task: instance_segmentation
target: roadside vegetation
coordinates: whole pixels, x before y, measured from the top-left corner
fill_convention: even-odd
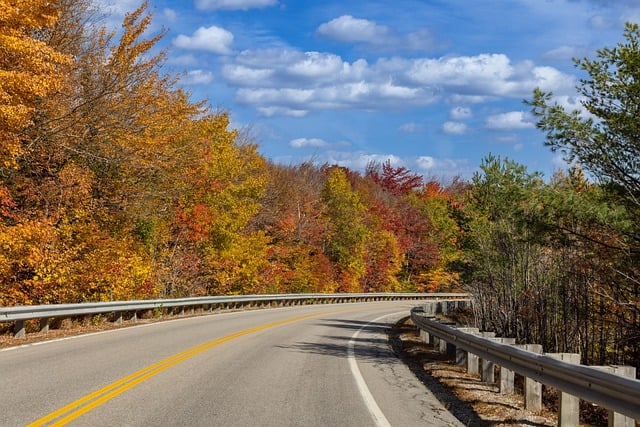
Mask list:
[[[602,49],[595,60],[583,59],[575,63],[588,75],[577,88],[588,114],[567,111],[553,103],[553,95],[535,91],[529,104],[551,149],[564,153],[574,166],[547,179],[510,160],[488,155],[473,178],[442,183],[388,163],[370,165],[363,173],[332,165],[303,164],[283,167],[260,156],[257,145],[245,134],[230,128],[228,114],[190,100],[190,94],[179,87],[177,77],[163,73],[164,54],[155,48],[163,33],[148,35],[152,18],[145,4],[125,17],[121,33],[113,34],[100,27],[89,0],[30,1],[0,0],[0,189],[0,306],[246,293],[471,291],[476,299],[476,318],[483,328],[524,341],[542,343],[547,351],[580,351],[585,363],[640,365],[640,100],[640,30],[629,23],[619,46]]]

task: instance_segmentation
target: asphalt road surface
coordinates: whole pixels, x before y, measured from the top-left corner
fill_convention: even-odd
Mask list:
[[[385,328],[409,313],[411,302],[384,302],[378,303],[304,306],[226,313],[156,323],[0,350],[0,426],[41,425],[120,426],[461,426],[393,353],[388,346]]]

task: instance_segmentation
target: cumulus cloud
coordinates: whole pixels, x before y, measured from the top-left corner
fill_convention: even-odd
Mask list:
[[[470,108],[466,107],[462,107],[458,106],[451,109],[449,113],[449,117],[453,120],[464,120],[468,119],[472,117],[472,112]]]
[[[450,121],[446,121],[442,126],[442,131],[447,134],[458,135],[462,135],[466,133],[468,128],[466,124],[458,122]]]
[[[512,112],[508,112],[487,117],[485,124],[488,129],[501,130],[524,129],[533,128],[534,124],[531,122],[530,117],[523,112],[514,111]]]
[[[334,53],[309,51],[305,52],[289,48],[269,48],[243,51],[229,59],[222,67],[220,75],[227,84],[236,88],[236,99],[246,105],[252,105],[264,115],[286,114],[299,116],[310,111],[345,108],[372,111],[383,111],[387,109],[405,109],[429,105],[442,100],[459,105],[449,111],[449,121],[460,122],[472,117],[471,109],[463,105],[504,98],[519,99],[530,96],[535,87],[559,94],[573,92],[575,85],[574,77],[564,74],[553,67],[539,67],[528,61],[514,63],[504,54],[485,54],[474,56],[405,59],[400,57],[382,58],[371,64],[362,58],[349,63]]]
[[[297,138],[290,141],[289,144],[292,148],[303,148],[308,147],[323,148],[329,145],[327,142],[322,139],[318,138]]]
[[[416,163],[420,169],[425,170],[429,170],[434,168],[436,164],[436,162],[434,158],[430,156],[421,156],[416,159]]]
[[[186,85],[202,85],[211,83],[214,79],[213,73],[209,71],[202,70],[193,70],[189,71],[186,75],[181,78],[181,82]]]
[[[228,81],[238,86],[255,86],[268,80],[273,74],[275,70],[269,69],[252,68],[241,65],[230,65],[226,64],[221,71],[222,76]]]
[[[319,26],[317,31],[319,35],[336,40],[344,42],[368,42],[386,36],[389,32],[388,27],[376,24],[375,22],[364,19],[359,19],[349,15],[343,15]]]
[[[197,9],[202,10],[215,10],[219,9],[230,10],[248,10],[254,8],[263,8],[278,5],[278,0],[196,0],[195,3]]]
[[[223,55],[229,55],[231,51],[230,47],[233,42],[234,38],[232,33],[222,28],[214,26],[208,27],[201,27],[196,30],[192,36],[180,35],[174,39],[173,44],[177,47],[190,50],[196,50],[207,51]]]
[[[408,105],[426,105],[434,100],[434,95],[420,87],[413,87],[399,83],[392,76],[378,73],[370,68],[365,60],[358,60],[352,63],[345,62],[337,55],[315,52],[293,52],[287,51],[275,56],[273,52],[256,54],[263,57],[264,62],[255,63],[255,57],[243,54],[239,55],[236,64],[226,64],[222,70],[222,75],[225,80],[239,87],[236,93],[239,102],[266,107],[287,107],[299,110],[316,110],[340,108],[380,109],[393,104],[400,107]]]
[[[438,44],[428,29],[422,29],[403,35],[394,33],[390,28],[367,19],[356,18],[351,15],[343,15],[328,22],[321,24],[316,31],[319,36],[345,43],[356,43],[367,44],[379,50],[408,51],[414,51],[429,50]]]
[[[574,77],[567,75],[552,67],[536,67],[530,60],[514,65],[505,54],[482,54],[474,56],[464,56],[436,58],[422,58],[414,60],[409,65],[406,75],[414,84],[439,86],[445,90],[463,96],[475,96],[478,101],[500,96],[515,97],[529,96],[533,88],[538,87],[544,90],[552,91],[563,90],[574,87]]]

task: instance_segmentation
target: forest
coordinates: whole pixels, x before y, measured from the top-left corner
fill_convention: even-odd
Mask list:
[[[554,104],[552,94],[536,90],[527,102],[550,149],[563,153],[573,166],[548,178],[508,159],[488,154],[472,179],[441,183],[388,163],[371,163],[363,173],[334,165],[280,165],[263,158],[249,135],[231,128],[228,112],[212,110],[206,102],[193,102],[176,77],[163,72],[164,53],[154,49],[164,33],[147,36],[152,17],[146,3],[126,16],[120,33],[112,33],[99,25],[89,0],[0,0],[0,306],[232,294],[328,292],[410,292],[459,291],[472,293],[477,322],[484,329],[525,342],[544,344],[545,351],[580,352],[585,363],[640,365],[640,57],[640,29],[628,23],[620,45],[599,50],[597,58],[575,60],[587,76],[577,87],[588,117]]]

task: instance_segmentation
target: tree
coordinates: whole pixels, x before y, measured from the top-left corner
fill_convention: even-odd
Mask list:
[[[329,169],[329,174],[322,195],[325,205],[324,215],[327,220],[329,231],[326,252],[330,260],[335,263],[339,276],[337,281],[341,284],[339,290],[349,292],[359,291],[361,286],[359,282],[364,276],[366,272],[364,258],[363,258],[368,231],[363,222],[363,215],[365,211],[365,207],[359,193],[353,190],[345,170],[339,167],[333,167]]]
[[[525,167],[507,159],[503,161],[498,157],[488,156],[480,166],[481,172],[475,174],[465,204],[466,257],[471,266],[469,275],[464,279],[478,298],[479,317],[483,327],[489,327],[502,334],[519,338],[528,337],[527,323],[519,311],[528,304],[527,299],[535,286],[532,273],[543,257],[540,241],[542,236],[536,232],[537,218],[541,212],[540,195],[542,181],[538,173],[528,173]]]
[[[624,40],[612,48],[606,47],[597,51],[596,59],[575,59],[575,64],[589,76],[580,80],[576,89],[581,96],[584,113],[577,110],[569,112],[557,103],[552,103],[552,94],[535,89],[532,100],[525,102],[532,107],[533,114],[538,117],[537,127],[546,133],[546,144],[583,168],[588,175],[599,180],[600,186],[584,185],[590,189],[583,193],[575,193],[568,204],[572,209],[564,218],[570,226],[558,224],[575,242],[601,254],[601,262],[595,263],[597,275],[589,280],[590,295],[601,302],[598,312],[619,313],[614,323],[619,331],[630,332],[619,340],[627,350],[612,350],[612,339],[604,327],[599,328],[601,338],[598,361],[605,360],[606,352],[633,354],[636,365],[640,363],[640,338],[634,330],[640,317],[640,273],[637,268],[640,258],[640,30],[639,24],[627,23],[623,34]]]
[[[71,56],[61,53],[48,44],[45,36],[48,30],[54,27],[59,17],[59,3],[45,0],[24,1],[20,0],[0,0],[0,7],[0,87],[0,167],[10,167],[15,166],[16,157],[22,153],[21,140],[21,132],[32,123],[33,114],[41,99],[57,91],[62,87],[64,78],[64,67],[71,62]]]
[[[590,76],[580,80],[577,91],[583,97],[582,104],[590,116],[584,116],[577,110],[569,112],[557,103],[551,104],[552,94],[536,89],[532,100],[525,102],[532,107],[533,114],[539,118],[537,127],[546,132],[546,143],[552,150],[562,152],[569,161],[577,161],[586,170],[604,181],[619,185],[625,192],[627,201],[640,208],[640,111],[640,26],[627,22],[624,33],[626,41],[613,48],[604,48],[597,51],[597,59],[575,59],[577,65]]]

